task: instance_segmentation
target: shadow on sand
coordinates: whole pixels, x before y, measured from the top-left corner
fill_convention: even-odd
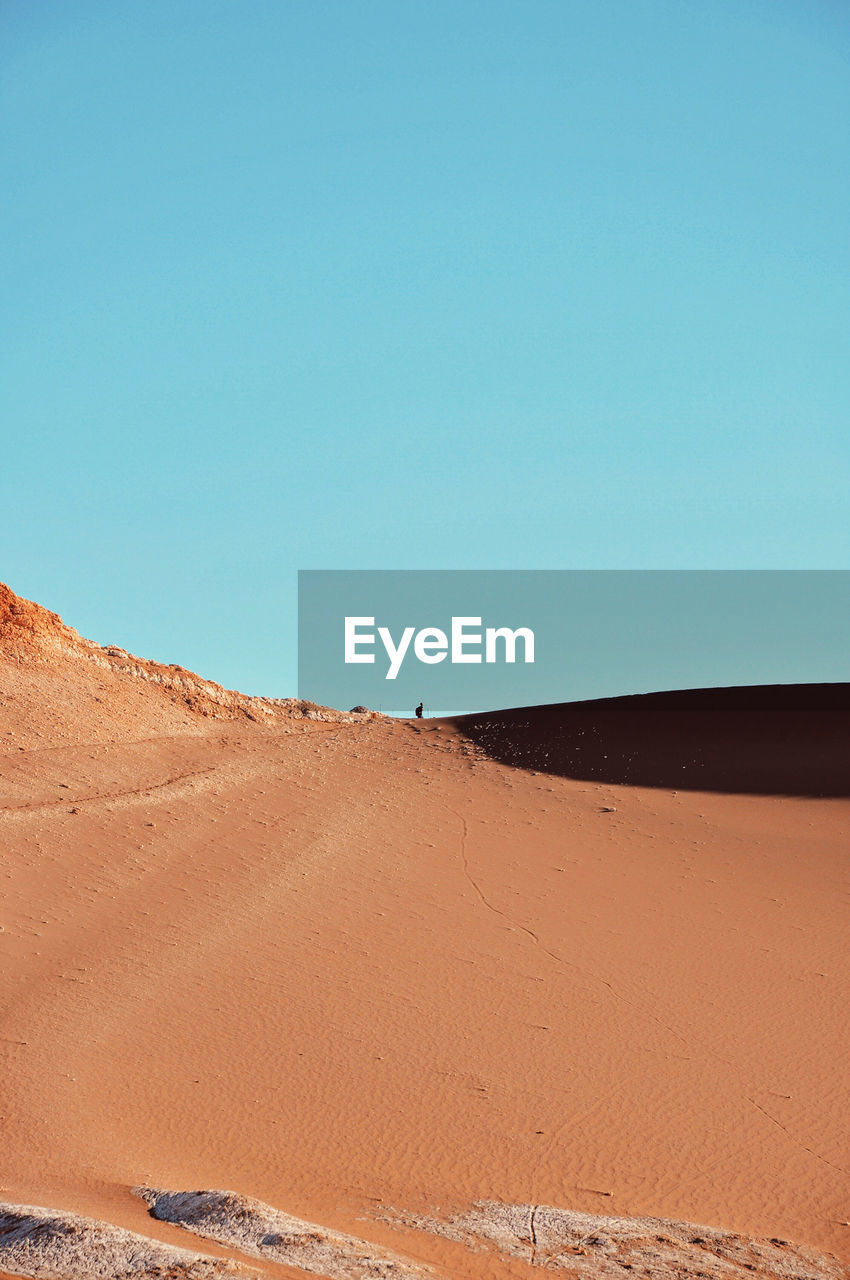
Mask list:
[[[548,705],[456,717],[449,721],[490,757],[507,764],[576,779],[671,789],[796,796],[850,797],[850,683],[727,688],[669,692],[582,702]]]

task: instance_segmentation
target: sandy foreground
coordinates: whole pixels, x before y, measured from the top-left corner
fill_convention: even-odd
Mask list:
[[[775,1243],[776,1254],[729,1262],[724,1275],[844,1275],[850,1256],[849,943],[850,698],[846,686],[650,698],[420,723],[325,714],[304,704],[241,698],[182,672],[91,645],[48,613],[0,590],[0,1065],[0,1274],[72,1275],[68,1262],[40,1263],[36,1244],[4,1253],[3,1210],[23,1206],[82,1216],[215,1261],[215,1267],[166,1260],[101,1274],[175,1274],[525,1276],[543,1265],[570,1274],[664,1274],[667,1263],[622,1253],[618,1227],[552,1216],[551,1212],[673,1220]],[[160,1198],[204,1189],[234,1192],[267,1208],[227,1202],[244,1226],[239,1240],[215,1238],[222,1205]],[[284,1223],[265,1209],[320,1227],[293,1253]],[[834,1255],[832,1262],[780,1262],[785,1241]],[[709,1275],[726,1247],[690,1231]],[[680,1240],[670,1225],[636,1232],[669,1252]],[[334,1262],[322,1233],[359,1242]],[[668,1274],[701,1275],[690,1257]]]

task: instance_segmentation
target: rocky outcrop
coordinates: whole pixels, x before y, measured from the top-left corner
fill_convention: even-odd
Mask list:
[[[214,719],[243,719],[271,725],[280,720],[303,719],[332,722],[369,720],[376,714],[365,709],[344,713],[296,698],[282,699],[250,696],[226,689],[215,681],[203,679],[178,664],[164,664],[138,657],[115,645],[104,646],[83,637],[56,614],[35,603],[19,597],[5,584],[0,583],[0,658],[17,663],[56,666],[66,662],[85,662],[101,670],[155,686],[170,698],[197,715]]]
[[[162,1280],[246,1280],[258,1274],[252,1268],[163,1243],[109,1224],[69,1213],[31,1206],[16,1206],[0,1203],[0,1270],[12,1275],[49,1280],[142,1280],[152,1276]]]
[[[622,1280],[626,1276],[648,1280],[769,1280],[848,1280],[850,1271],[836,1259],[780,1238],[766,1240],[669,1219],[598,1215],[547,1206],[480,1201],[465,1211],[443,1218],[401,1213],[383,1213],[386,1222],[438,1234],[477,1250],[488,1249],[503,1257],[520,1259],[533,1266],[563,1271],[573,1280]]]
[[[258,1200],[229,1191],[173,1192],[139,1187],[136,1193],[148,1204],[152,1216],[261,1259],[278,1262],[339,1280],[419,1280],[430,1274],[428,1270],[367,1242],[291,1216]]]

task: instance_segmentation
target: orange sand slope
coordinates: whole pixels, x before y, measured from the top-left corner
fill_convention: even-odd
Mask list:
[[[349,1276],[427,1271],[444,1276],[526,1276],[542,1264],[577,1275],[602,1250],[594,1274],[703,1275],[778,1275],[847,1275],[842,1265],[773,1257],[786,1240],[850,1260],[848,857],[850,697],[845,686],[671,694],[418,723],[328,712],[293,700],[248,699],[188,674],[84,641],[54,616],[0,588],[0,960],[4,1006],[0,1026],[0,1273],[57,1275],[131,1274],[39,1261],[16,1206],[40,1206],[100,1221],[207,1260],[139,1274],[334,1274]],[[330,1239],[353,1238],[378,1270],[311,1266],[285,1250],[281,1229],[257,1228],[253,1255],[239,1239],[152,1217],[135,1188],[226,1188],[298,1219],[323,1258]],[[688,1240],[711,1257],[665,1262],[619,1253],[623,1217],[660,1217],[654,1248],[684,1221],[770,1242],[746,1264],[691,1227]],[[480,1203],[512,1217],[500,1237]],[[534,1213],[552,1236],[535,1244]]]

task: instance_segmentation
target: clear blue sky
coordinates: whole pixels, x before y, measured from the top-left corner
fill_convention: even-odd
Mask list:
[[[3,299],[0,578],[89,634],[254,692],[295,693],[296,568],[849,567],[850,555],[850,10],[842,0],[258,0],[5,0],[1,10]]]

